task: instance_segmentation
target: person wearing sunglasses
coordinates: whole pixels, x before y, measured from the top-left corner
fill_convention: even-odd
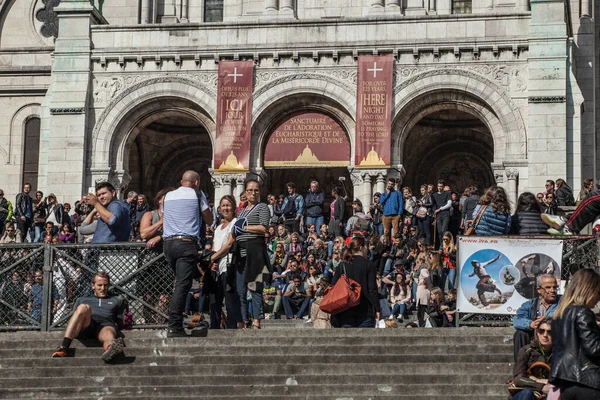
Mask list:
[[[516,362],[513,368],[513,380],[509,386],[509,391],[512,395],[512,400],[536,400],[536,394],[539,396],[548,394],[550,387],[548,381],[548,377],[552,360],[552,338],[551,317],[543,317],[538,327],[535,331],[535,336],[531,343],[520,349]]]
[[[6,222],[5,225],[5,229],[4,233],[0,239],[0,244],[21,243],[21,235],[20,237],[19,232],[15,227],[15,225],[11,222]]]
[[[531,342],[534,332],[540,325],[542,320],[546,317],[550,317],[555,313],[562,296],[557,294],[558,286],[556,278],[552,275],[544,274],[538,276],[536,279],[537,290],[539,297],[530,300],[522,304],[513,318],[513,325],[516,330],[513,338],[515,361],[521,348]]]

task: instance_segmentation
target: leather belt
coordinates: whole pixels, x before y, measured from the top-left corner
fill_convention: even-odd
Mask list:
[[[176,236],[171,236],[163,240],[167,241],[180,240],[198,242],[199,240],[197,237],[184,235],[174,235]]]

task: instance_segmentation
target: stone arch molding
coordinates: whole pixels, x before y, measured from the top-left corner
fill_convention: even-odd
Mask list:
[[[253,101],[253,120],[251,140],[251,167],[262,167],[264,145],[275,125],[285,115],[301,110],[322,112],[331,116],[343,127],[347,134],[351,148],[351,164],[354,157],[354,142],[355,122],[354,117],[356,108],[355,91],[351,86],[329,76],[313,73],[299,73],[282,76],[268,83],[255,90]],[[323,99],[322,104],[307,104],[299,99],[301,94]],[[293,82],[290,88],[289,82]]]
[[[32,118],[41,118],[41,103],[30,103],[24,105],[17,110],[11,119],[9,135],[8,151],[3,153],[7,164],[16,163],[18,155],[22,153],[22,149],[24,145],[25,129],[25,125],[28,120]],[[16,152],[18,148],[20,152]]]
[[[523,160],[527,158],[527,140],[524,120],[517,106],[506,92],[491,81],[470,71],[455,69],[427,70],[402,82],[394,89],[395,107],[392,134],[393,164],[401,164],[401,160],[404,142],[412,127],[424,116],[432,111],[432,107],[439,107],[443,104],[455,104],[456,109],[467,112],[479,118],[486,124],[494,139],[494,163],[509,160]]]
[[[121,169],[118,164],[122,164],[126,145],[129,141],[130,135],[140,121],[147,117],[169,108],[184,112],[181,106],[172,107],[159,100],[170,100],[176,99],[194,105],[196,109],[185,111],[192,113],[206,129],[214,145],[215,134],[216,102],[216,94],[213,89],[195,81],[178,77],[158,77],[139,82],[125,89],[114,98],[102,112],[92,132],[92,149],[93,159],[91,164],[93,169],[110,168]]]

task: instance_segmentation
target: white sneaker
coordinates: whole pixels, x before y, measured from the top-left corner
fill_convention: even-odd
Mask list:
[[[305,323],[312,323],[312,322],[311,318],[310,318],[306,320]]]
[[[548,229],[547,232],[547,233],[551,235],[562,236],[570,236],[574,234],[566,227],[563,227],[563,228],[559,230],[552,228]]]
[[[391,314],[388,318],[389,320],[393,320],[394,318],[393,314]]]
[[[564,226],[566,222],[564,218],[560,216],[551,215],[543,213],[541,215],[541,219],[549,226],[554,229],[559,230]]]

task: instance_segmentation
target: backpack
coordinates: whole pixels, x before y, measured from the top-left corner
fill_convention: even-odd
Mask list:
[[[359,216],[360,215],[353,215],[356,219],[352,227],[353,232],[354,231],[359,231],[362,233],[373,233],[371,232],[372,230],[371,219],[367,217],[367,218]]]
[[[298,195],[297,193],[296,195],[288,197],[288,200],[283,210],[283,216],[287,219],[292,219],[296,217],[297,210],[295,201]]]

